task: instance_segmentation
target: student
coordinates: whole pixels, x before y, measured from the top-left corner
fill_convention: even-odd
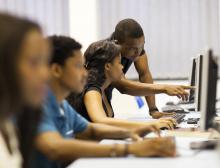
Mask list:
[[[142,136],[151,131],[157,131],[156,127],[150,126],[141,127],[131,130],[99,124],[90,123],[76,112],[68,103],[65,99],[71,92],[77,93],[82,92],[86,81],[87,73],[84,67],[84,62],[81,51],[81,45],[73,39],[65,36],[53,36],[49,38],[53,47],[53,52],[50,67],[51,73],[50,90],[44,109],[44,114],[42,122],[40,126],[36,140],[36,146],[38,150],[34,164],[38,168],[47,168],[45,167],[56,168],[61,167],[62,163],[74,160],[81,157],[96,157],[125,156],[128,154],[133,154],[137,156],[175,156],[175,146],[173,141],[168,138],[159,138],[147,139],[130,144],[104,145],[99,144],[95,141],[105,138],[122,139],[129,137],[138,140]]]
[[[136,122],[118,119],[114,119],[114,113],[110,102],[106,95],[105,90],[107,88],[113,83],[120,80],[124,76],[122,71],[123,67],[121,63],[121,56],[120,52],[121,50],[120,46],[115,44],[114,41],[104,40],[100,40],[102,41],[95,42],[90,45],[84,54],[85,58],[85,65],[88,72],[88,80],[85,88],[83,93],[78,96],[71,94],[68,99],[72,106],[76,108],[79,113],[90,121],[97,123],[102,123],[110,125],[123,127],[126,128],[136,128],[142,126],[150,125],[154,125],[160,128],[165,128],[172,129],[176,124],[175,120],[171,119],[160,119],[155,121],[149,122]],[[164,85],[156,85],[156,87],[162,89],[158,89],[158,93],[163,91]],[[148,88],[152,88],[152,94],[155,87],[155,84],[148,84]],[[171,94],[175,94],[175,90],[170,89]]]
[[[0,168],[25,168],[29,167],[33,145],[33,140],[40,117],[41,112],[40,107],[44,97],[48,76],[48,66],[47,66],[49,51],[48,45],[45,39],[43,38],[40,27],[36,24],[30,21],[1,13],[0,16],[0,75],[0,108],[1,106],[0,115]],[[14,124],[17,123],[16,130]]]
[[[122,49],[121,56],[122,57],[121,62],[123,66],[123,79],[116,81],[109,86],[105,91],[108,101],[111,102],[112,95],[112,91],[114,88],[118,89],[121,93],[136,96],[145,96],[149,109],[150,115],[154,118],[160,118],[164,116],[170,115],[170,113],[160,112],[157,107],[155,101],[155,96],[151,93],[160,93],[162,92],[174,97],[175,95],[184,100],[187,100],[188,94],[184,89],[192,89],[192,87],[188,86],[160,85],[156,85],[155,84],[153,88],[149,83],[153,83],[152,75],[151,74],[148,63],[148,57],[146,51],[144,50],[145,38],[144,33],[139,23],[132,19],[124,19],[119,22],[116,26],[114,31],[110,39],[113,40],[117,40]],[[135,67],[135,68],[138,73],[140,82],[132,81],[125,78],[125,75],[131,66],[133,62]]]

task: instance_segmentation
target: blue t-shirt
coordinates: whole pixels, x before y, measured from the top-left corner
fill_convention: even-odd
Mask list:
[[[42,120],[38,129],[38,134],[40,134],[46,132],[59,132],[63,138],[74,138],[74,134],[82,132],[87,128],[88,122],[88,121],[77,113],[69,104],[65,99],[60,105],[57,101],[55,95],[51,92],[53,91],[49,91],[48,96],[43,108],[43,116]],[[46,156],[39,152],[36,152],[36,155],[33,163],[35,168],[60,168],[61,164],[58,162],[53,161],[49,160]]]

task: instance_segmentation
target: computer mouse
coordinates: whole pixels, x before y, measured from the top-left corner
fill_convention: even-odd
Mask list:
[[[169,101],[165,104],[168,105],[175,105],[174,102],[170,101]]]
[[[162,127],[159,129],[164,130],[168,130],[168,128],[166,127]]]
[[[187,120],[187,124],[197,124],[199,120],[196,118],[188,118]]]
[[[174,127],[172,128],[176,129],[180,128],[178,124],[176,124],[172,126]],[[159,129],[164,130],[169,130],[168,127],[162,127]]]

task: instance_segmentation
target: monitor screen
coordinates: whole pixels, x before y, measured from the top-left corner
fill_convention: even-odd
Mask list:
[[[206,54],[203,59],[202,72],[203,76],[202,79],[201,98],[200,110],[201,112],[200,126],[203,131],[213,127],[213,118],[215,117],[216,113],[216,95],[218,71],[218,65],[216,59],[213,55],[212,50],[209,50]]]

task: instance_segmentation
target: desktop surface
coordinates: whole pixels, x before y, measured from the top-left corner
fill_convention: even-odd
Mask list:
[[[192,150],[190,149],[189,144],[194,141],[202,141],[206,139],[207,138],[195,138],[177,137],[176,140],[177,147],[179,155],[180,156],[178,156],[174,158],[162,158],[158,157],[154,158],[139,158],[131,156],[130,156],[123,158],[96,158],[84,159],[80,159],[75,162],[74,162],[67,168],[89,168],[93,167],[98,168],[144,168],[148,167],[157,168],[189,168],[193,167],[198,168],[219,168],[220,162],[219,157],[220,159],[220,152],[217,150],[203,150],[205,151]],[[114,142],[110,142],[106,141],[105,143],[112,143]]]

